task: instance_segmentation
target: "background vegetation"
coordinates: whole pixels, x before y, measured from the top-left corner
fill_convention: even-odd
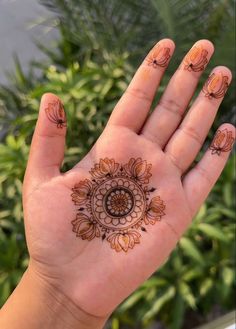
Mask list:
[[[214,41],[216,52],[209,67],[224,64],[234,70],[235,45],[234,36],[234,1],[226,0],[213,1],[201,0],[144,0],[140,1],[96,0],[44,0],[40,2],[53,11],[53,20],[49,22],[60,31],[56,49],[52,51],[41,44],[39,48],[49,57],[44,63],[32,63],[27,73],[23,73],[18,58],[9,85],[0,87],[0,306],[4,302],[16,285],[28,264],[28,257],[24,234],[21,200],[22,182],[28,154],[30,142],[37,116],[40,97],[46,91],[54,92],[61,97],[65,104],[68,120],[67,150],[63,169],[67,169],[74,165],[89,149],[96,140],[115,104],[125,89],[136,67],[150,47],[162,37],[171,37],[176,43],[177,49],[161,88],[163,90],[169,78],[178,65],[183,55],[197,39],[206,38]],[[200,210],[187,234],[183,237],[167,263],[119,307],[113,315],[107,327],[114,329],[135,328],[145,328],[154,323],[159,324],[158,328],[187,329],[234,308],[235,272],[235,221],[233,185],[235,181],[233,156],[226,168],[208,199]],[[214,124],[213,131],[223,121],[233,121],[234,102],[233,87],[231,87]],[[35,75],[35,68],[40,74]]]

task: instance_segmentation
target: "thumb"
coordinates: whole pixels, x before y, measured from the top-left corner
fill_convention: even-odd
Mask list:
[[[39,114],[31,144],[30,153],[25,176],[25,182],[30,181],[30,185],[36,186],[41,183],[47,181],[47,180],[60,174],[60,167],[64,157],[65,140],[66,130],[66,117],[62,103],[56,95],[49,93],[43,95],[41,100]]]

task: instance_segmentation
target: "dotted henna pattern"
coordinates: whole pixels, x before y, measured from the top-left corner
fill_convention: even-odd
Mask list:
[[[76,217],[72,222],[73,230],[77,236],[84,240],[90,241],[96,237],[106,241],[110,243],[111,248],[119,252],[134,248],[135,244],[139,244],[141,236],[140,231],[146,231],[145,226],[157,223],[164,214],[165,206],[163,202],[159,196],[150,197],[156,189],[152,187],[148,186],[149,180],[152,175],[150,171],[153,166],[140,158],[131,158],[128,163],[123,165],[116,163],[114,159],[105,158],[100,160],[90,171],[91,179],[86,179],[79,182],[72,189],[73,193],[71,194],[72,200],[76,206],[78,206]]]

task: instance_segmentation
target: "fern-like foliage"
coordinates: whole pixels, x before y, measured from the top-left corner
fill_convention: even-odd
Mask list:
[[[178,59],[195,40],[202,38],[209,38],[214,43],[218,43],[221,39],[221,48],[228,48],[226,47],[234,44],[234,36],[230,24],[234,24],[234,0],[226,0],[213,1],[205,0],[145,0],[141,1],[131,0],[122,1],[114,0],[66,0],[40,0],[40,2],[54,12],[59,19],[59,27],[69,41],[78,47],[74,51],[81,56],[85,54],[89,54],[98,55],[104,52],[114,51],[121,52],[128,51],[136,58],[142,56],[144,52],[154,43],[159,39],[163,37],[169,37],[173,39],[178,46],[177,53],[178,51]],[[230,61],[226,64],[232,65]]]

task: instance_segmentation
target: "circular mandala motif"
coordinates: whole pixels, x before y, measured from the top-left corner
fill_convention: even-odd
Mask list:
[[[141,235],[140,231],[146,231],[145,225],[153,225],[159,221],[164,214],[165,205],[159,196],[149,197],[156,189],[148,186],[149,180],[151,176],[151,165],[140,158],[135,159],[131,158],[128,163],[123,165],[116,163],[114,159],[105,158],[100,160],[90,171],[91,179],[86,179],[77,183],[72,190],[72,200],[76,206],[78,206],[76,217],[72,222],[73,230],[81,239],[90,241],[96,237],[109,242],[112,249],[118,252],[122,250],[126,252],[140,242]]]
[[[94,190],[91,199],[91,208],[93,216],[102,227],[114,230],[117,230],[131,227],[139,221],[146,209],[146,196],[142,189],[135,181],[125,178],[117,177],[115,178],[111,178],[102,182]]]
[[[125,216],[129,214],[133,207],[134,201],[133,195],[131,194],[129,190],[121,187],[116,187],[118,188],[113,188],[109,191],[105,198],[104,204],[105,210],[108,215],[116,217],[120,217]]]

